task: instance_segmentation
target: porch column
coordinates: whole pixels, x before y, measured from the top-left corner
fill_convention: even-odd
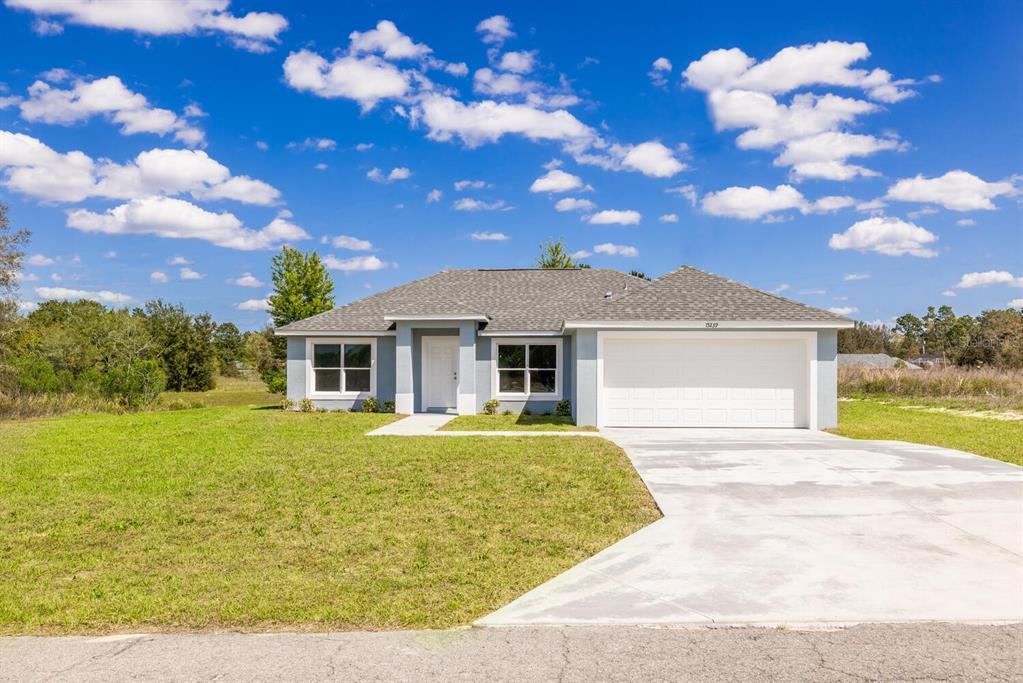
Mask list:
[[[395,390],[395,411],[400,414],[412,414],[414,410],[413,357],[413,345],[412,326],[406,322],[396,322]]]
[[[458,382],[456,407],[458,415],[474,415],[476,411],[476,339],[477,335],[476,322],[472,321],[462,321],[459,326]]]

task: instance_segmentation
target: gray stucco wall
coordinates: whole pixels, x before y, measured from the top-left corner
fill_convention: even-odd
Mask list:
[[[395,392],[395,338],[390,336],[374,337],[376,344],[376,397],[381,402],[394,400]],[[306,397],[306,337],[288,337],[286,366],[287,372],[287,399],[297,402]],[[349,410],[353,408],[359,409],[361,401],[350,399],[339,400],[313,399],[315,407],[331,410]]]
[[[575,361],[575,395],[576,399],[573,403],[574,416],[576,424],[582,426],[593,426],[597,424],[597,332],[593,330],[578,330],[573,337],[573,348]]]
[[[837,330],[822,330],[817,333],[818,428],[822,429],[837,427],[838,423],[837,410]]]
[[[493,337],[478,337],[476,348],[476,412],[481,412],[485,402],[493,397],[495,389],[492,385],[492,357]],[[559,338],[562,342],[562,366],[561,370],[562,390],[562,397],[572,400],[574,393],[574,367],[571,337],[516,337],[541,342]],[[515,413],[520,413],[526,406],[533,414],[553,413],[557,400],[511,400],[501,399],[499,411],[510,410]]]

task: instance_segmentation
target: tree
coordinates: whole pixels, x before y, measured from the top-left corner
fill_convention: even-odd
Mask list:
[[[541,245],[541,252],[537,262],[537,266],[542,269],[567,269],[580,267],[571,256],[562,240],[551,240]]]
[[[275,326],[279,327],[333,309],[335,301],[333,280],[315,251],[308,254],[287,246],[283,246],[281,252],[274,256],[272,262],[272,278],[274,285],[274,291],[269,298],[270,313]]]
[[[0,298],[9,298],[17,288],[19,275],[24,255],[23,247],[27,244],[31,233],[27,230],[11,231],[8,213],[8,208],[6,204],[0,203]]]
[[[885,353],[888,340],[891,336],[891,330],[883,325],[873,325],[857,321],[853,328],[838,330],[838,352],[847,354],[852,353],[860,354],[865,353]]]
[[[900,335],[897,346],[897,355],[903,358],[914,355],[921,350],[926,352],[926,347],[922,348],[924,325],[922,320],[915,315],[907,313],[896,319],[895,331]]]
[[[237,361],[241,360],[244,349],[244,339],[238,327],[234,323],[226,322],[216,326],[213,337],[221,374],[229,376],[237,375]]]
[[[634,270],[630,270],[628,275],[638,278],[649,281],[652,279],[642,271]]]
[[[192,317],[179,305],[172,305],[156,300],[147,303],[143,313],[145,324],[155,344],[157,358],[165,375],[167,389],[178,391],[206,391],[214,387],[217,360],[213,336],[216,325],[207,313]]]
[[[976,325],[968,346],[964,349],[959,362],[963,364],[1019,368],[1023,368],[1023,311],[1010,309],[984,311],[976,320]]]

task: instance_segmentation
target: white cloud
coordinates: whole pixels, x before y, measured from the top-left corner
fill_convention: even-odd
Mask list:
[[[435,188],[428,193],[426,198],[427,203],[436,203],[440,201],[442,197],[442,191]]]
[[[847,180],[860,176],[877,175],[874,171],[848,162],[848,158],[872,155],[880,151],[905,149],[905,145],[891,134],[883,138],[846,132],[843,128],[853,124],[859,116],[880,111],[880,107],[872,102],[830,94],[801,93],[793,96],[789,104],[777,102],[775,96],[811,86],[830,86],[860,88],[872,99],[892,103],[916,93],[904,87],[912,83],[908,80],[893,80],[887,71],[854,69],[849,66],[870,56],[865,43],[828,42],[786,48],[760,64],[739,49],[713,50],[689,65],[683,74],[688,85],[706,92],[712,117],[718,130],[746,129],[735,141],[742,150],[783,148],[774,165],[792,167],[793,177]]]
[[[375,29],[364,32],[353,31],[350,35],[350,49],[353,54],[370,52],[379,54],[388,59],[421,58],[432,52],[431,48],[423,44],[417,44],[399,30],[394,23],[388,20],[380,20]]]
[[[843,278],[844,281],[859,281],[868,279],[872,276],[868,273],[849,273],[851,274],[846,274]]]
[[[355,150],[361,152],[368,151],[374,147],[374,143],[359,143],[355,145]]]
[[[652,63],[651,70],[647,73],[652,82],[659,87],[666,87],[668,81],[667,76],[672,70],[673,66],[670,60],[665,57],[659,57]]]
[[[68,211],[67,226],[86,232],[123,235],[128,234],[150,234],[173,239],[201,239],[222,247],[243,250],[266,249],[280,243],[308,239],[309,235],[301,228],[280,215],[260,230],[247,229],[237,217],[228,212],[214,213],[183,200],[165,197],[147,197],[130,201],[101,213],[80,209]]]
[[[870,251],[889,256],[909,255],[926,258],[937,256],[937,252],[926,246],[938,240],[937,236],[922,227],[896,218],[876,216],[855,223],[843,233],[833,234],[829,241],[829,246],[835,250],[851,249],[863,252]]]
[[[347,235],[339,235],[329,239],[333,247],[343,249],[354,251],[369,251],[374,249],[373,245],[370,241]]]
[[[865,43],[845,43],[836,40],[783,48],[772,57],[760,63],[737,48],[713,50],[689,65],[683,74],[689,86],[705,91],[740,89],[766,93],[781,94],[809,86],[837,86],[863,89],[873,99],[891,103],[915,95],[914,91],[903,88],[911,82],[904,80],[892,81],[891,74],[877,67],[871,71],[849,68],[852,64],[865,60],[871,55]]]
[[[269,298],[264,298],[262,299],[250,299],[236,304],[235,308],[241,311],[269,311],[270,307]]]
[[[321,163],[314,164],[314,169],[318,171],[323,171],[327,169],[328,165],[325,163]]]
[[[574,175],[558,169],[553,169],[544,175],[536,179],[530,186],[529,191],[533,193],[547,192],[552,193],[560,193],[579,189],[583,187],[583,183],[582,179]]]
[[[607,255],[629,257],[638,257],[639,253],[638,249],[632,246],[624,245],[619,245],[611,243],[602,243],[593,247],[593,252]]]
[[[19,301],[17,305],[19,313],[24,314],[22,315],[28,314],[37,309],[39,305],[37,302],[23,301]]]
[[[560,212],[564,212],[576,210],[585,211],[591,211],[596,207],[595,203],[588,199],[583,199],[572,197],[566,197],[557,201],[554,208]]]
[[[745,220],[756,220],[778,212],[794,209],[804,214],[815,213],[827,213],[851,206],[855,203],[851,198],[842,196],[827,196],[810,203],[800,192],[790,185],[780,185],[772,190],[761,186],[743,187],[730,187],[720,191],[706,194],[701,203],[702,210],[710,215],[739,218]]]
[[[279,42],[278,35],[287,28],[288,22],[282,15],[268,12],[250,12],[242,16],[235,15],[227,11],[231,0],[162,0],[158,3],[128,4],[114,0],[5,0],[8,7],[27,10],[41,17],[49,16],[68,23],[161,36],[168,35],[193,35],[199,33],[222,33],[237,47],[255,52],[268,52],[272,44]],[[38,33],[46,35],[61,32],[48,21],[42,26],[37,19],[34,29]]]
[[[34,282],[39,281],[39,277],[35,273],[15,272],[15,279],[19,282]]]
[[[499,62],[498,68],[503,71],[513,72],[519,74],[525,74],[531,72],[535,64],[535,51],[511,51],[503,54]]]
[[[245,272],[239,277],[226,280],[228,284],[245,287],[259,287],[263,286],[263,282],[249,272]]]
[[[118,255],[117,251],[111,250],[104,253],[102,257],[109,259],[116,259]]]
[[[663,223],[676,223],[680,220],[678,214],[674,213],[668,213],[660,216],[658,220]]]
[[[467,180],[460,180],[453,183],[453,186],[456,191],[463,191],[467,189],[484,189],[492,186],[484,180]]]
[[[516,35],[511,29],[511,23],[508,18],[502,15],[495,15],[479,22],[476,27],[476,32],[481,34],[483,42],[489,44],[499,45]]]
[[[668,147],[657,141],[648,141],[629,148],[622,159],[622,165],[626,168],[638,171],[648,176],[662,178],[672,177],[686,168],[686,165],[677,160],[673,152]]]
[[[823,295],[827,293],[825,289],[805,289],[797,291],[799,295]]]
[[[267,151],[269,148],[269,144],[264,141],[255,141],[255,147],[261,151]]]
[[[125,303],[131,301],[132,297],[125,294],[113,292],[108,290],[94,291],[89,291],[59,287],[37,287],[34,292],[40,297],[46,299],[52,299],[71,300],[84,299],[113,304],[118,303]]]
[[[307,138],[301,141],[296,141],[290,142],[285,146],[289,149],[323,151],[330,151],[336,149],[337,144],[335,140],[327,138]]]
[[[206,276],[188,267],[184,267],[179,270],[179,278],[186,281],[193,280],[200,280]]]
[[[467,64],[460,62],[458,63],[448,63],[444,64],[443,69],[446,72],[451,75],[459,77],[463,77],[467,75],[469,71]]]
[[[685,185],[665,189],[665,192],[670,193],[678,194],[690,202],[691,206],[695,207],[698,200],[698,196],[694,185]]]
[[[635,225],[639,224],[641,220],[641,216],[640,212],[633,210],[604,210],[588,217],[586,221],[591,224],[604,225],[614,224],[627,225]]]
[[[1019,308],[1023,309],[1023,298],[1016,298],[1009,301],[1006,308]]]
[[[573,260],[578,260],[587,258],[593,255],[592,252],[585,250],[579,250],[570,254],[570,255]]]
[[[39,121],[53,124],[68,125],[85,121],[94,116],[100,115],[121,126],[120,131],[123,135],[142,133],[152,133],[162,136],[173,133],[173,138],[192,147],[204,143],[204,133],[185,118],[169,110],[151,107],[146,97],[127,88],[117,76],[109,76],[91,81],[76,80],[73,86],[67,89],[55,87],[41,80],[35,82],[28,88],[28,98],[20,102],[21,118],[31,122]]]
[[[269,205],[279,201],[280,192],[267,183],[244,176],[232,176],[230,170],[201,150],[155,149],[139,153],[132,161],[122,164],[104,160],[98,163],[78,150],[61,154],[31,136],[0,130],[0,166],[4,173],[3,185],[14,191],[43,200],[73,202],[95,197],[114,199],[134,199],[156,194],[173,195],[186,192],[199,199],[228,199],[258,205]]]
[[[390,172],[385,175],[381,169],[375,167],[365,174],[367,178],[375,182],[384,183],[407,179],[411,176],[411,170],[405,167],[400,167],[392,168]]]
[[[790,285],[786,283],[781,283],[771,291],[776,294],[781,294],[781,293],[790,289]]]
[[[976,225],[976,221],[974,219],[964,218],[965,219],[960,219],[956,221],[957,225],[965,227],[971,227]]]
[[[956,297],[957,293],[953,290],[945,290],[942,292],[942,296],[949,297]]]
[[[993,271],[975,272],[967,273],[963,275],[955,288],[968,288],[985,287],[997,284],[1004,284],[1013,287],[1023,287],[1023,276],[1015,276],[1011,273],[1007,271]]]
[[[907,217],[913,220],[923,216],[932,215],[938,213],[938,210],[933,207],[927,206],[920,209],[913,211],[907,212]]]
[[[323,260],[325,266],[329,269],[338,270],[348,273],[359,271],[375,271],[384,269],[396,265],[384,261],[375,256],[358,256],[347,259],[338,259],[331,255],[327,255]]]
[[[63,33],[63,25],[58,22],[46,20],[41,18],[38,18],[32,22],[32,28],[33,32],[40,36],[46,36],[59,35]]]
[[[45,256],[44,254],[39,253],[29,256],[26,260],[27,264],[33,266],[47,266],[52,265],[56,262],[53,258]]]
[[[901,201],[936,204],[953,211],[991,210],[996,208],[991,200],[1001,196],[1012,196],[1018,194],[1019,190],[1014,179],[995,182],[988,182],[968,172],[960,170],[952,170],[939,177],[927,178],[919,175],[914,178],[902,179],[889,188],[886,198]]]
[[[482,144],[496,142],[505,135],[516,134],[531,140],[576,141],[591,141],[595,136],[594,131],[565,110],[545,111],[529,105],[485,100],[466,104],[444,95],[429,94],[421,98],[418,117],[427,128],[429,138],[438,141],[448,141],[457,136],[468,147],[476,147]]]
[[[505,234],[500,232],[479,231],[471,233],[470,237],[476,241],[505,241],[511,238]]]
[[[329,63],[324,57],[305,49],[289,54],[284,63],[285,82],[296,90],[310,92],[325,98],[344,98],[357,101],[364,112],[373,109],[381,99],[400,98],[408,93],[411,87],[411,76],[389,62],[372,54],[363,56],[349,55],[337,56]]]
[[[498,200],[491,202],[487,202],[471,198],[460,198],[454,202],[453,206],[454,210],[463,211],[505,210],[510,209],[504,200]]]
[[[176,266],[177,265],[187,265],[191,264],[191,261],[184,257],[179,255],[171,257],[167,261],[168,265]]]
[[[830,312],[836,315],[845,316],[859,312],[857,307],[848,306],[846,307],[833,307],[826,309]]]

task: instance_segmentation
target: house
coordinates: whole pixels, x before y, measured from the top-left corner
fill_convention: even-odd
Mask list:
[[[574,418],[579,425],[616,426],[723,426],[827,428],[837,424],[837,329],[852,327],[853,321],[686,265],[650,282],[609,269],[480,269],[446,270],[277,329],[276,334],[287,337],[287,397],[292,400],[311,399],[316,406],[331,409],[357,408],[366,397],[395,401],[397,413],[439,411],[476,414],[490,398],[500,400],[501,410],[548,412],[562,399],[570,399]]]
[[[913,370],[917,370],[921,367],[883,353],[839,353],[837,358],[838,368],[861,368],[870,369],[899,368]]]

